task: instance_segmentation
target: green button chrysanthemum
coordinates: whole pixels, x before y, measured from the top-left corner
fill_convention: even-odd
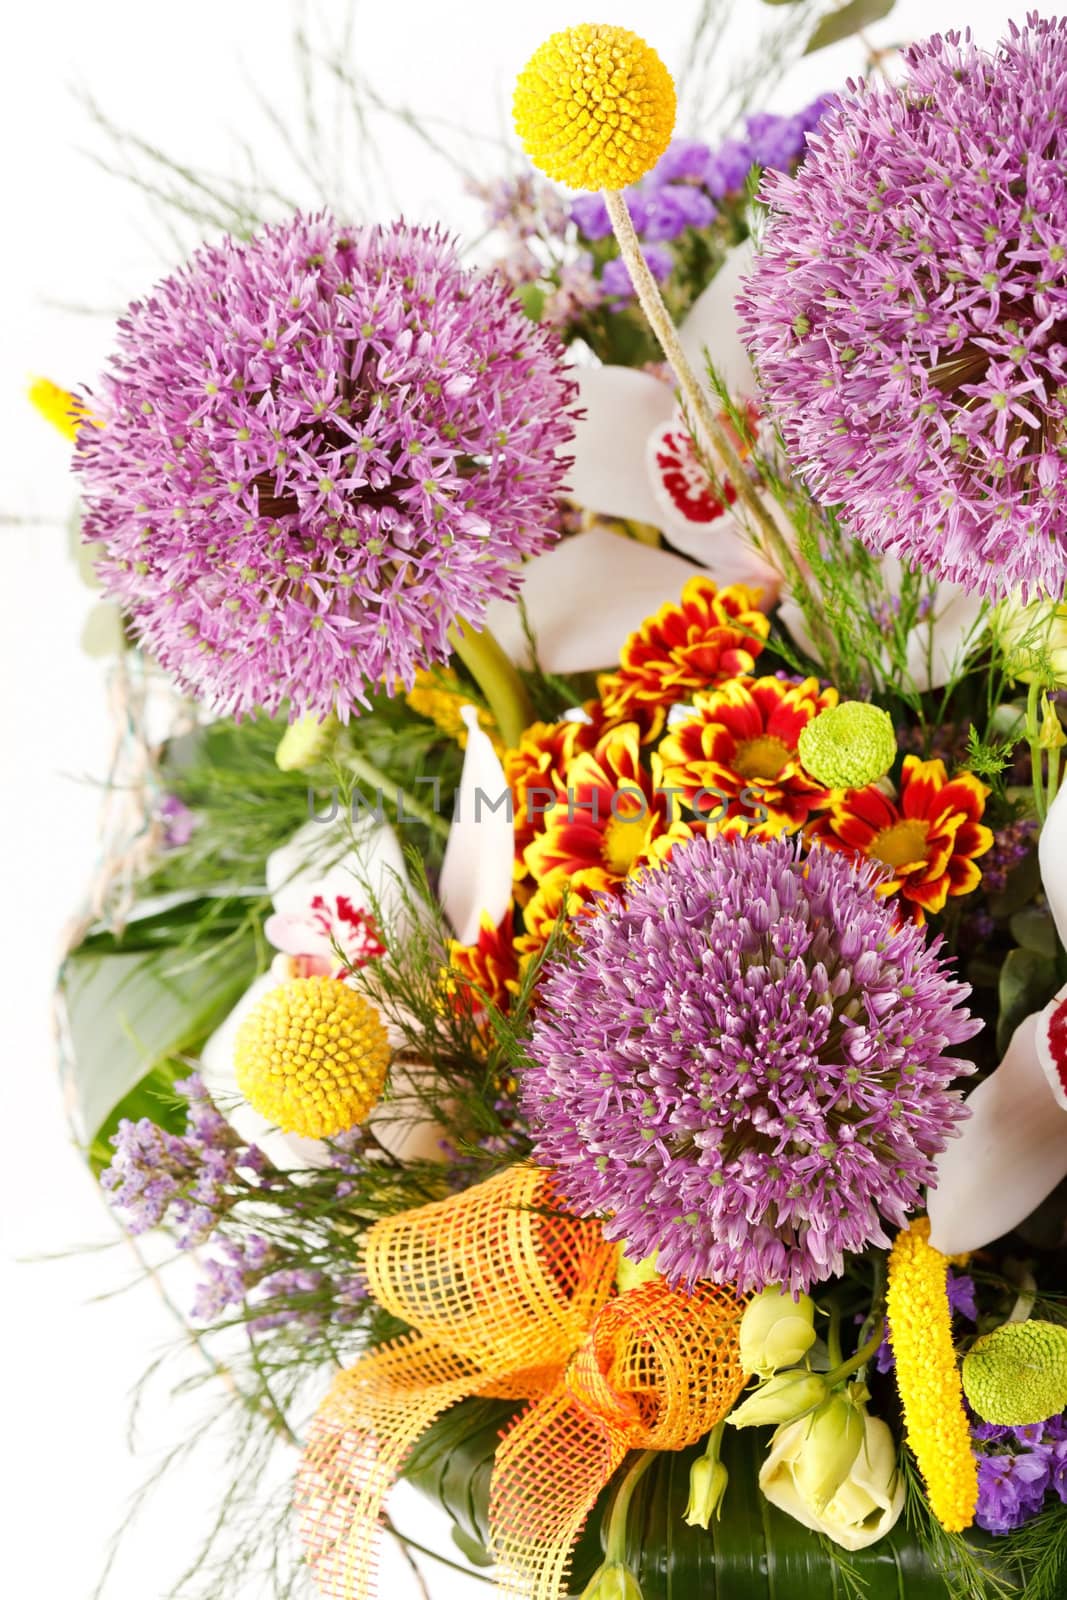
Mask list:
[[[968,1401],[983,1421],[1004,1426],[1022,1426],[1043,1421],[1067,1408],[1067,1326],[1038,1320],[1005,1324],[977,1341],[962,1361],[962,1382]]]
[[[832,788],[846,789],[861,788],[876,781],[888,772],[898,752],[893,721],[887,712],[866,702],[845,701],[822,712],[804,727],[798,738],[798,753],[804,769],[818,781]]]

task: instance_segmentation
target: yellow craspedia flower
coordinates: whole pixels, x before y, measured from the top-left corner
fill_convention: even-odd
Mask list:
[[[282,1130],[312,1138],[329,1138],[362,1122],[379,1098],[389,1065],[390,1049],[386,1030],[377,1009],[337,978],[317,976],[288,981],[267,995],[243,1021],[236,1038],[235,1061],[237,1087],[254,1108]]]
[[[674,82],[657,53],[642,38],[623,28],[609,25],[584,24],[555,33],[537,49],[517,80],[513,106],[515,128],[531,161],[546,175],[575,189],[622,189],[638,181],[658,162],[670,140],[677,110]]]
[[[408,706],[420,716],[432,722],[448,737],[455,739],[461,749],[467,749],[468,730],[461,714],[462,708],[470,704],[470,700],[455,672],[449,668],[420,670],[416,673],[413,688],[404,695]],[[490,739],[498,755],[503,755],[504,747],[492,715],[483,708],[477,708],[478,724]]]
[[[90,422],[99,427],[99,422],[76,396],[44,377],[36,377],[27,390],[29,400],[38,412],[69,440],[74,441],[81,422]]]
[[[951,1315],[947,1292],[947,1270],[951,1260],[929,1245],[930,1222],[923,1216],[897,1235],[888,1262],[887,1314],[908,1443],[925,1481],[930,1507],[947,1531],[962,1531],[973,1523],[978,1493],[977,1470],[951,1331]]]

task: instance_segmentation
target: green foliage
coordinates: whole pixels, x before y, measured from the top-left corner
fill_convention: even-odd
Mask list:
[[[171,1083],[189,1069],[179,1058],[196,1051],[247,986],[257,967],[256,939],[247,917],[232,908],[237,903],[192,897],[173,908],[130,923],[121,936],[99,929],[67,958],[59,978],[68,1048],[67,1072],[78,1126],[97,1169],[110,1160],[109,1138],[121,1117],[146,1115],[173,1131]]]
[[[823,1595],[881,1600],[991,1600],[1017,1595],[1052,1600],[1056,1590],[1032,1587],[1036,1579],[1045,1585],[1063,1560],[1065,1517],[1043,1516],[1039,1535],[996,1542],[981,1534],[961,1538],[945,1535],[937,1523],[910,1528],[902,1521],[889,1536],[863,1551],[848,1553],[811,1532],[765,1500],[756,1482],[769,1437],[767,1429],[727,1430],[721,1455],[730,1477],[721,1514],[706,1531],[684,1524],[691,1465],[704,1446],[658,1455],[635,1490],[626,1529],[627,1558],[648,1600],[778,1600]],[[461,1548],[484,1551],[487,1545],[489,1484],[496,1440],[515,1409],[503,1403],[471,1400],[451,1409],[428,1430],[409,1459],[403,1475],[444,1507],[453,1518]],[[602,1558],[601,1528],[611,1501],[610,1487],[599,1499],[573,1558],[570,1593],[579,1594]],[[1007,1575],[1011,1560],[1025,1576],[1025,1590]]]
[[[849,0],[845,4],[825,17],[816,27],[807,44],[804,54],[810,54],[853,36],[872,24],[888,16],[893,9],[895,0]]]

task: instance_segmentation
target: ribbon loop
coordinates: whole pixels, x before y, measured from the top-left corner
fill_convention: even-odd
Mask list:
[[[670,1290],[661,1279],[614,1295],[618,1247],[606,1243],[599,1223],[569,1217],[555,1201],[548,1173],[522,1164],[454,1197],[378,1222],[367,1235],[365,1257],[369,1287],[378,1302],[415,1331],[368,1355],[337,1377],[312,1424],[296,1490],[301,1530],[319,1589],[333,1600],[368,1600],[374,1592],[380,1517],[385,1496],[416,1439],[442,1412],[465,1397],[486,1395],[532,1402],[506,1430],[497,1453],[490,1493],[490,1533],[506,1593],[553,1600],[562,1589],[574,1541],[597,1498],[630,1448],[678,1449],[698,1440],[730,1407],[746,1381],[737,1356],[741,1304],[731,1289],[700,1284],[692,1295]]]

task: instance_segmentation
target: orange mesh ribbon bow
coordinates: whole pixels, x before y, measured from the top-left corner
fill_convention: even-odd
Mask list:
[[[523,1164],[456,1196],[378,1222],[366,1237],[366,1274],[378,1302],[418,1330],[366,1356],[338,1376],[314,1420],[297,1485],[301,1530],[318,1586],[332,1600],[366,1600],[373,1592],[382,1502],[413,1444],[436,1417],[459,1400],[476,1395],[531,1401],[505,1432],[496,1456],[490,1495],[490,1530],[504,1594],[554,1600],[563,1587],[573,1545],[598,1496],[629,1450],[680,1450],[702,1437],[728,1411],[746,1381],[738,1359],[738,1325],[743,1307],[731,1289],[702,1284],[691,1294],[670,1290],[660,1279],[616,1295],[613,1287],[619,1247],[605,1243],[599,1223],[572,1218],[558,1209],[547,1173]]]

